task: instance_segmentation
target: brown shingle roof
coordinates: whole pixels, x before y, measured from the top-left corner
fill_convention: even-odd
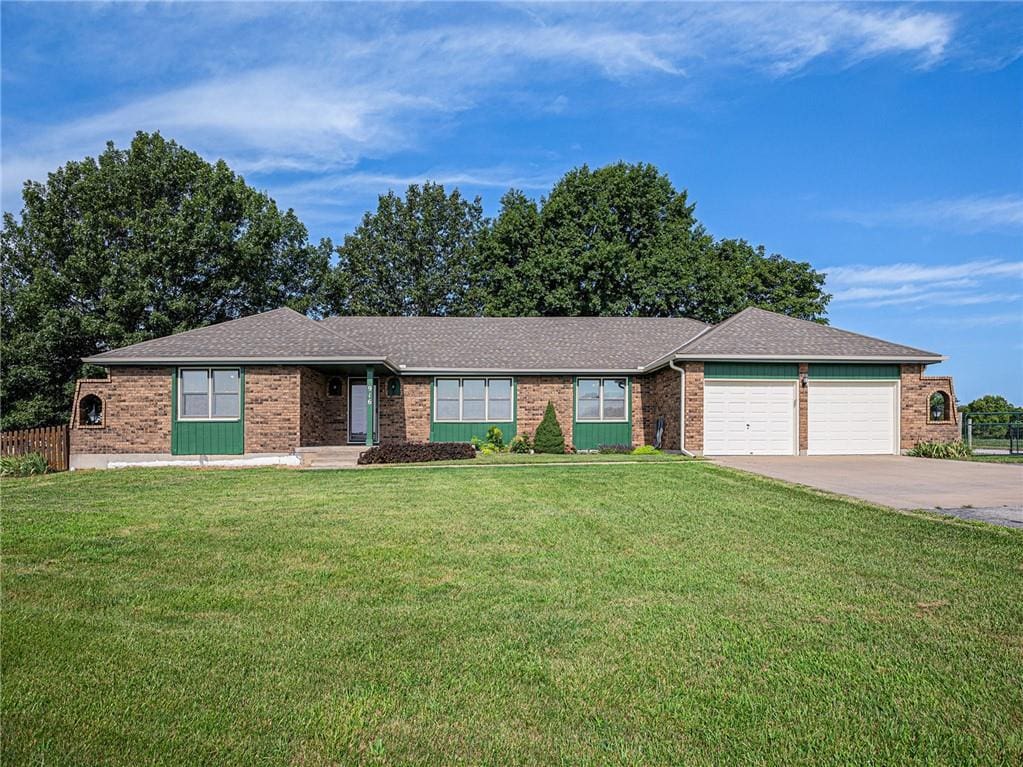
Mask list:
[[[938,354],[854,333],[818,323],[798,319],[752,307],[740,312],[681,346],[676,352],[677,356],[691,359],[740,357],[745,358],[781,358],[794,359],[819,358],[882,359],[890,360],[927,358],[935,362],[943,358]]]
[[[86,361],[98,364],[164,364],[210,362],[325,363],[333,362],[382,363],[402,372],[628,372],[656,368],[674,357],[693,359],[851,359],[937,362],[940,355],[751,307],[714,327],[686,318],[543,317],[501,318],[405,317],[334,317],[317,322],[286,308],[160,338],[88,357]]]
[[[322,320],[325,325],[362,345],[378,349],[406,370],[412,370],[593,371],[633,371],[667,357],[673,350],[709,326],[701,322],[685,318],[546,317],[491,318],[421,317],[335,317]]]
[[[100,364],[134,361],[159,361],[188,362],[194,360],[210,361],[257,360],[275,361],[284,360],[320,360],[349,357],[361,359],[381,359],[383,355],[337,335],[320,323],[287,307],[155,339],[88,357],[85,361]]]

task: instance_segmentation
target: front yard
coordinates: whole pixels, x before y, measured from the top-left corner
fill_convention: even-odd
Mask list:
[[[838,500],[693,460],[647,464],[337,472],[129,470],[47,476],[3,482],[2,759],[3,764],[781,764],[1019,764],[1023,751],[1023,537],[1018,531],[908,515]]]

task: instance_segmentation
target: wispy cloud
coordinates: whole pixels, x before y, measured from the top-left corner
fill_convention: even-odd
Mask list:
[[[1016,194],[973,196],[948,199],[923,200],[891,205],[883,208],[833,211],[831,215],[836,219],[871,227],[890,224],[958,230],[968,232],[1023,228],[1023,196]]]
[[[727,4],[684,5],[460,7],[457,15],[435,7],[374,7],[372,14],[359,7],[307,5],[248,9],[210,5],[183,13],[175,7],[127,11],[119,5],[94,11],[118,20],[118,37],[101,32],[90,51],[107,50],[122,79],[136,65],[152,73],[155,59],[165,60],[173,83],[148,93],[126,88],[127,100],[55,124],[14,127],[5,122],[3,197],[7,208],[24,177],[39,178],[65,160],[99,152],[108,139],[125,142],[136,130],[160,130],[211,157],[223,157],[243,172],[257,175],[278,172],[332,174],[358,167],[362,161],[413,149],[467,111],[502,99],[505,88],[526,88],[541,83],[552,87],[582,75],[616,81],[663,77],[674,83],[703,82],[724,72],[738,70],[769,78],[793,76],[820,59],[842,66],[884,55],[903,55],[911,66],[931,66],[946,58],[957,22],[953,13],[914,6],[885,7],[830,4]],[[571,102],[538,92],[539,108],[571,109]],[[188,59],[195,79],[182,81],[178,62]],[[208,45],[210,39],[249,41],[223,49]],[[124,37],[145,36],[144,44],[123,45]]]
[[[827,285],[836,303],[850,303],[871,307],[900,306],[962,306],[987,305],[1003,307],[1018,306],[1023,298],[1023,261],[989,260],[975,260],[956,264],[932,265],[916,263],[900,263],[884,265],[854,265],[827,268]]]

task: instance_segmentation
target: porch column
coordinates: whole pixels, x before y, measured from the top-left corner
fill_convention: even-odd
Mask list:
[[[372,367],[367,366],[366,371],[366,381],[367,403],[366,414],[367,414],[366,437],[366,446],[371,448],[374,442],[374,371]]]

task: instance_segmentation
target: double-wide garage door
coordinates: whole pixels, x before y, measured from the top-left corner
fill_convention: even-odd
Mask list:
[[[742,381],[706,380],[704,390],[704,453],[708,455],[793,455],[799,453],[798,424],[798,382],[786,380]],[[898,388],[894,381],[866,381],[862,382],[810,381],[803,391],[807,399],[807,453],[812,455],[875,454],[897,453]]]

